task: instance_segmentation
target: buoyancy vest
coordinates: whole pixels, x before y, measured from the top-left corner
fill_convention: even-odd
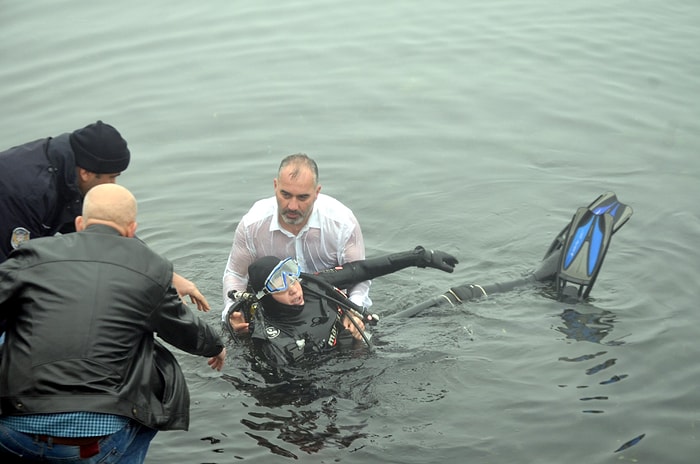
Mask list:
[[[315,361],[337,348],[339,335],[344,330],[342,323],[343,312],[334,301],[324,298],[326,290],[314,282],[302,281],[305,304],[299,307],[266,308],[259,302],[252,319],[252,342],[256,351],[264,356],[266,362],[275,366],[297,365],[306,361]],[[338,292],[332,296],[336,299],[346,298],[342,293]]]

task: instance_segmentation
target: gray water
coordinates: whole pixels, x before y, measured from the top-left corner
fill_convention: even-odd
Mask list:
[[[322,190],[349,205],[361,221],[369,257],[421,245],[451,252],[462,261],[453,275],[412,268],[373,282],[374,311],[387,315],[463,283],[491,283],[516,278],[537,266],[552,239],[577,209],[608,190],[636,210],[630,222],[615,236],[588,304],[559,304],[541,287],[527,287],[456,308],[431,310],[410,321],[384,319],[375,330],[373,354],[335,360],[298,385],[274,386],[257,377],[234,345],[224,374],[212,372],[203,360],[178,352],[192,395],[190,431],[158,433],[147,458],[148,463],[310,462],[587,463],[694,463],[700,449],[700,348],[697,343],[700,212],[698,188],[700,133],[700,4],[693,0],[585,0],[416,1],[141,1],[101,2],[14,0],[0,4],[0,145],[5,148],[34,139],[67,132],[101,118],[117,127],[129,142],[133,163],[119,180],[140,199],[139,235],[200,287],[215,308],[206,318],[216,325],[221,305],[221,278],[236,223],[256,199],[270,195],[277,164],[287,153],[306,152],[320,163]]]

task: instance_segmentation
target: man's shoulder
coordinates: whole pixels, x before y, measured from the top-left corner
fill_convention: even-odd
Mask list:
[[[315,208],[322,216],[337,220],[344,219],[350,219],[355,220],[354,214],[350,208],[335,198],[325,194],[319,194],[315,204]]]
[[[10,147],[10,148],[0,151],[0,160],[5,159],[8,157],[15,155],[20,156],[25,156],[26,152],[38,151],[43,152],[51,139],[49,136],[44,138],[36,139],[34,140]]]
[[[268,198],[262,199],[255,202],[243,217],[241,222],[247,224],[259,222],[275,215],[276,207],[276,201],[275,197],[270,197]]]
[[[333,208],[337,208],[350,211],[350,208],[343,203],[339,200],[327,194],[319,193],[318,197],[316,201],[316,204],[326,207]]]

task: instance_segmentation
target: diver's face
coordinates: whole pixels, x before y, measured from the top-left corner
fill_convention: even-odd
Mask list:
[[[301,284],[297,279],[288,287],[288,289],[280,292],[276,292],[271,294],[274,300],[278,302],[285,305],[300,306],[304,304],[304,298],[302,289]]]
[[[289,165],[283,169],[273,183],[278,207],[278,216],[281,227],[295,234],[299,232],[308,221],[321,188],[317,183],[313,172],[306,166]]]

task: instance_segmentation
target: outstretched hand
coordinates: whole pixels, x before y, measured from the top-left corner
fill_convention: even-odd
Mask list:
[[[427,250],[420,246],[416,248],[416,252],[420,254],[420,260],[417,267],[432,267],[449,273],[453,273],[455,265],[458,264],[457,258],[450,254],[439,250]]]
[[[173,276],[172,283],[181,299],[185,304],[184,297],[189,296],[191,302],[196,304],[198,310],[206,312],[210,310],[210,305],[202,293],[198,289],[195,284],[177,273],[173,272]]]
[[[224,347],[221,352],[217,355],[208,359],[207,363],[213,370],[221,371],[224,365],[226,356],[226,348]]]

